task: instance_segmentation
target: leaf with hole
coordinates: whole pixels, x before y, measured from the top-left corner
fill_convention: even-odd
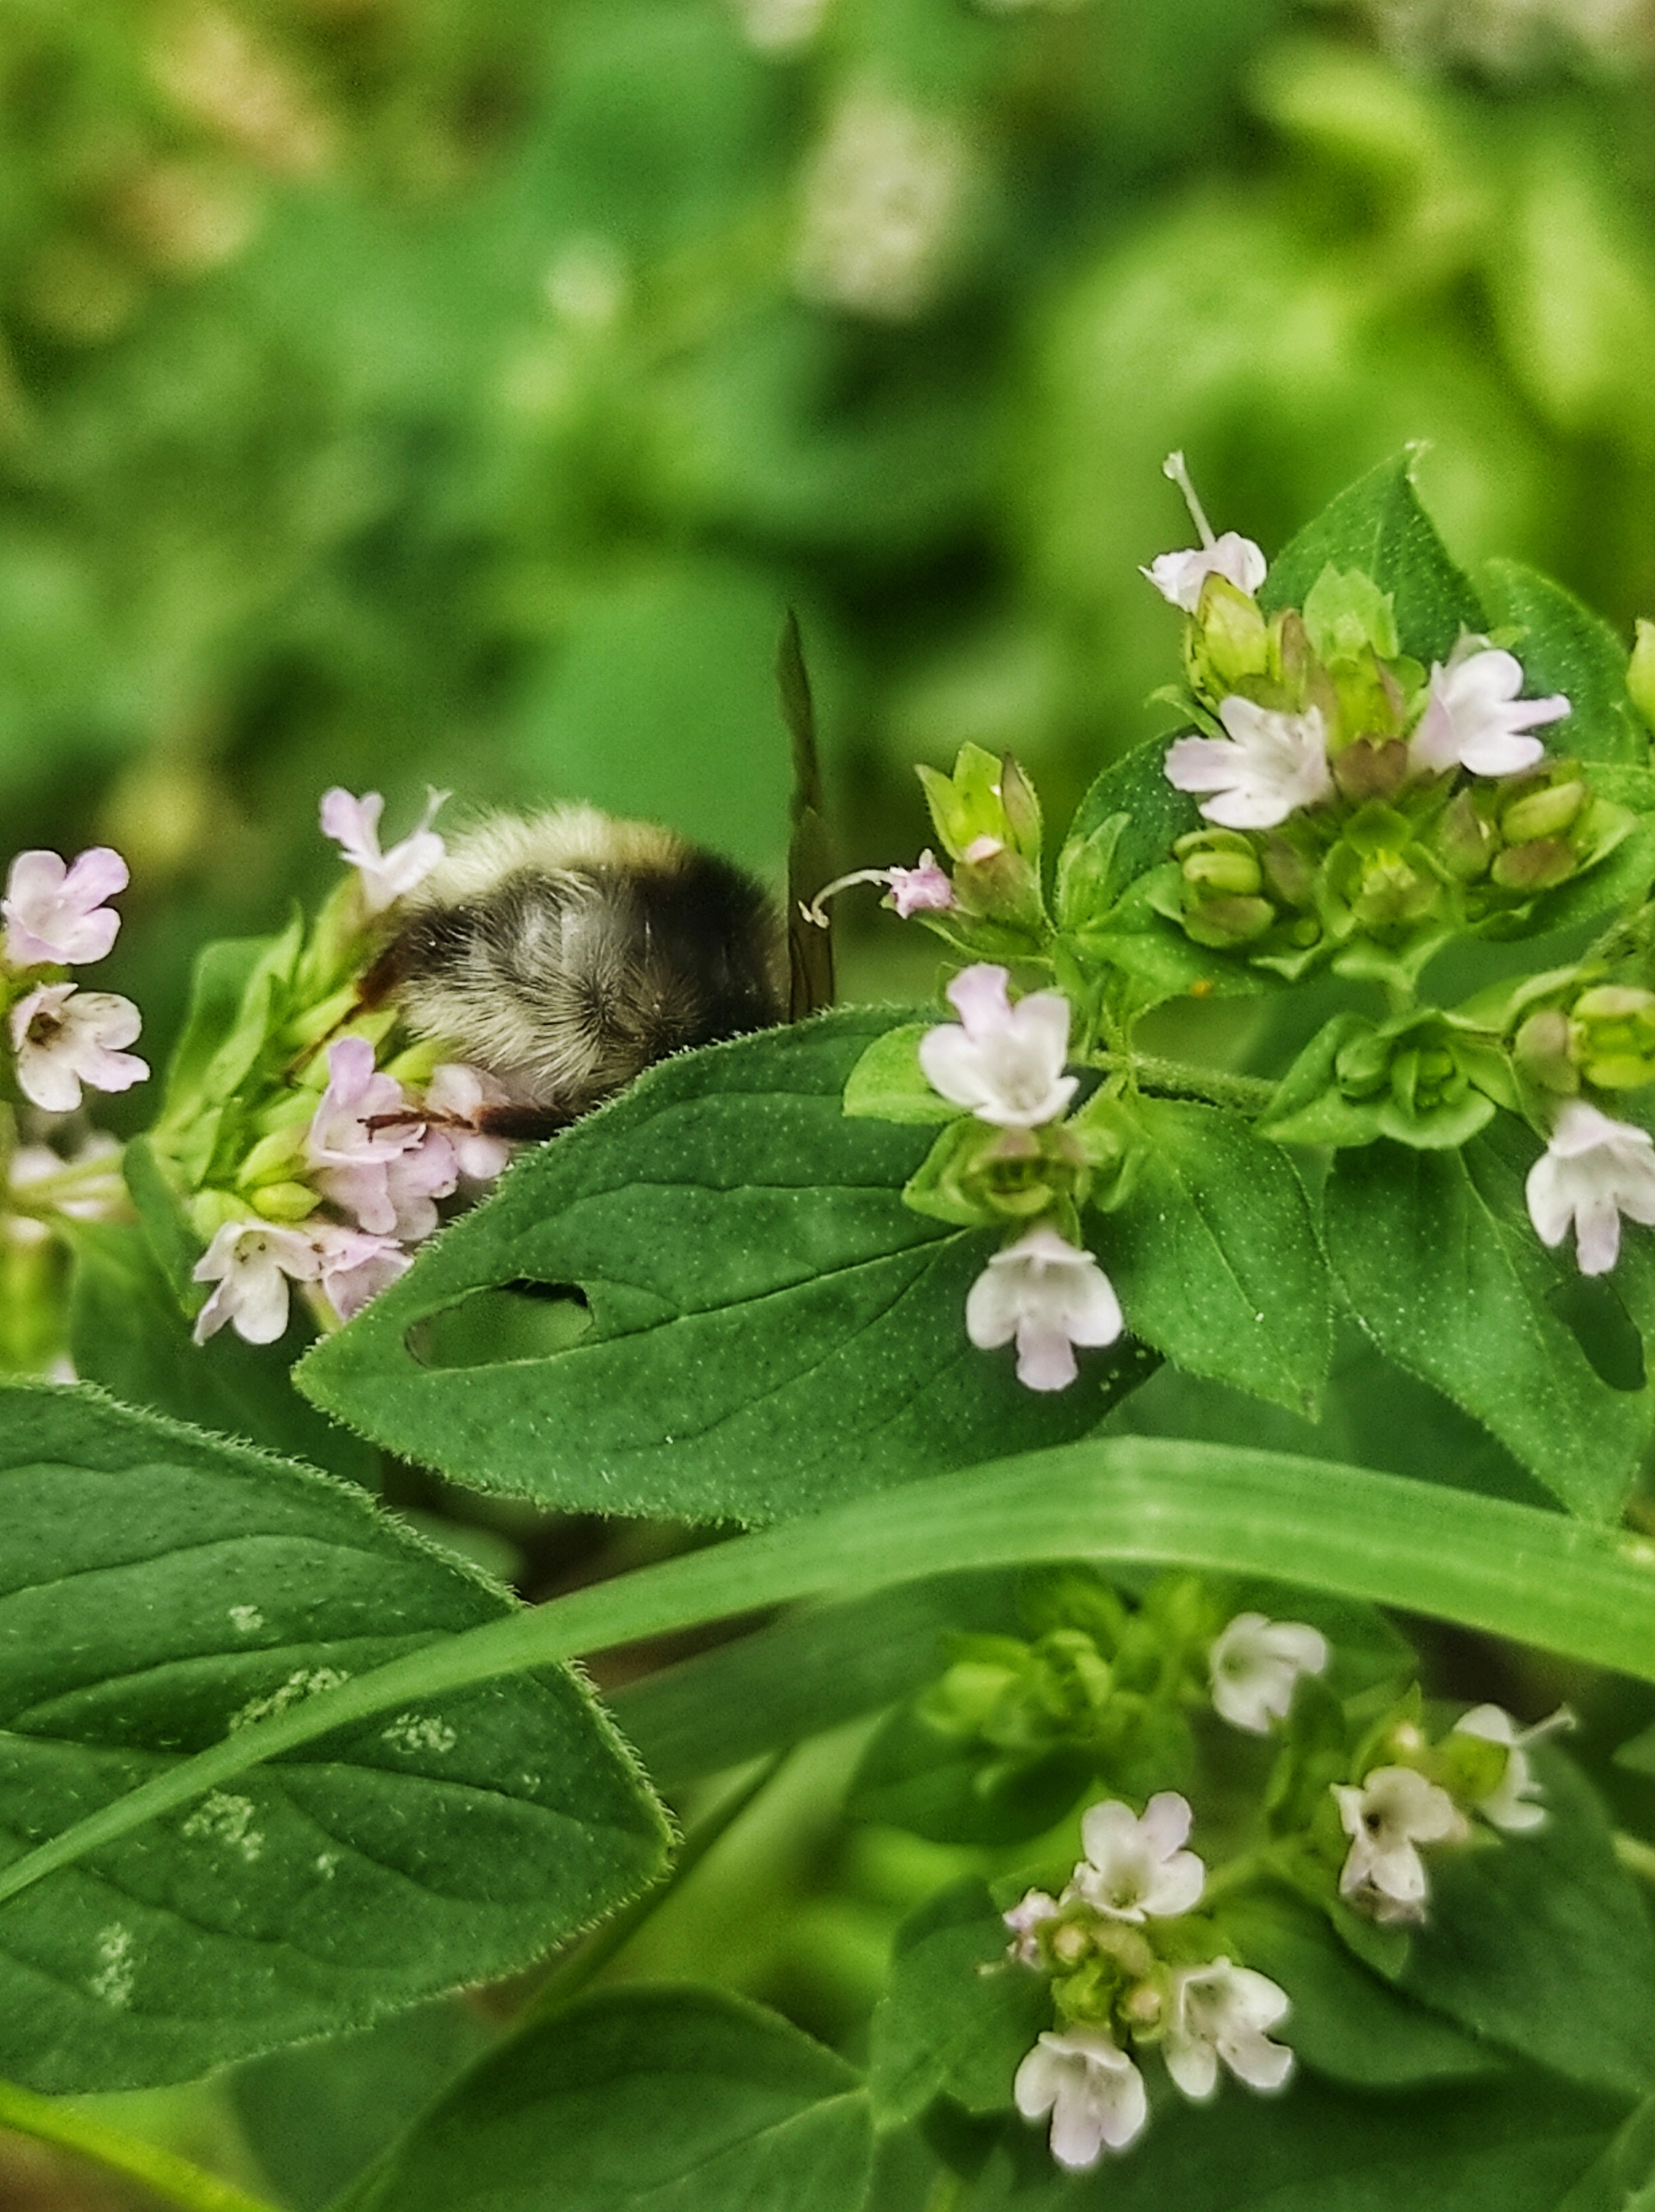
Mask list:
[[[847,1075],[892,1016],[861,1009],[685,1055],[651,1070],[627,1095],[517,1164],[492,1200],[456,1224],[349,1327],[317,1347],[297,1372],[315,1402],[389,1447],[480,1487],[514,1491],[569,1509],[765,1521],[979,1458],[1080,1434],[1148,1370],[1151,1356],[1131,1343],[1084,1358],[1080,1382],[1064,1393],[1034,1395],[1015,1382],[1012,1354],[979,1352],[965,1335],[965,1296],[996,1244],[991,1231],[944,1231],[902,1205],[900,1191],[929,1150],[930,1132],[846,1116],[841,1098]],[[570,1341],[476,1364],[475,1334],[462,1363],[446,1364],[442,1332],[467,1300],[526,1285],[567,1288],[591,1316]]]

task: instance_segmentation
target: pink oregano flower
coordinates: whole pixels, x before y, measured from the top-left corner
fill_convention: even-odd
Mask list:
[[[904,921],[922,911],[949,911],[957,904],[952,881],[931,849],[926,848],[913,867],[866,868],[852,872],[832,881],[808,904],[801,904],[799,911],[805,919],[821,929],[829,927],[825,902],[855,884],[864,883],[883,886],[888,894],[886,902]]]
[[[317,1280],[322,1267],[312,1237],[304,1231],[246,1218],[221,1226],[193,1271],[194,1280],[216,1285],[197,1318],[193,1340],[200,1346],[228,1322],[246,1342],[262,1345],[276,1341],[285,1332],[289,1320],[290,1282]]]
[[[1529,733],[1571,713],[1571,702],[1562,694],[1534,700],[1521,698],[1525,672],[1511,653],[1490,646],[1487,639],[1467,633],[1459,639],[1446,664],[1432,664],[1426,709],[1410,743],[1410,757],[1416,767],[1441,773],[1460,765],[1473,774],[1494,778],[1515,775],[1534,768],[1544,756],[1543,742]]]
[[[112,949],[121,918],[102,902],[126,888],[130,874],[123,858],[112,848],[99,847],[85,850],[68,867],[58,854],[45,849],[21,852],[12,862],[0,911],[6,923],[6,956],[15,966],[88,964],[103,959]]]
[[[343,857],[357,872],[368,915],[377,915],[417,886],[444,860],[445,841],[431,829],[432,821],[450,793],[431,791],[424,813],[413,833],[383,854],[379,843],[379,824],[384,805],[382,794],[372,792],[359,799],[337,786],[324,794],[319,809],[323,834],[339,843]]]
[[[306,1149],[317,1188],[371,1234],[413,1242],[430,1234],[438,1223],[434,1199],[453,1192],[460,1173],[452,1145],[419,1119],[397,1080],[374,1069],[373,1048],[361,1037],[339,1038],[328,1050],[329,1085],[312,1116]]]
[[[145,1060],[122,1049],[137,1038],[142,1024],[139,1012],[130,1000],[113,994],[82,991],[68,983],[43,986],[27,994],[11,1009],[9,1027],[16,1058],[16,1079],[24,1097],[44,1111],[70,1113],[80,1107],[83,1085],[104,1092],[118,1092],[149,1077],[149,1069]]]

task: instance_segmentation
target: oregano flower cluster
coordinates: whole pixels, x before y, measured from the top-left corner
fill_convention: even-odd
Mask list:
[[[917,1211],[1003,1235],[967,1301],[966,1334],[984,1351],[1015,1341],[1018,1380],[1039,1391],[1069,1388],[1079,1372],[1075,1349],[1112,1346],[1138,1319],[1112,1267],[1108,1216],[1131,1194],[1144,1155],[1139,1097],[1157,1086],[1131,1038],[1143,1012],[1176,996],[1277,994],[1324,974],[1347,998],[1271,1083],[1252,1082],[1246,1118],[1277,1145],[1338,1152],[1386,1141],[1423,1152],[1457,1150],[1506,1115],[1541,1141],[1525,1182],[1532,1233],[1552,1248],[1573,1233],[1579,1271],[1600,1275],[1616,1265],[1623,1220],[1655,1224],[1655,1137],[1610,1107],[1655,1100],[1655,910],[1646,902],[1655,863],[1628,780],[1551,744],[1579,720],[1568,694],[1535,690],[1521,656],[1524,631],[1469,629],[1428,651],[1403,632],[1396,594],[1359,565],[1325,562],[1296,600],[1276,592],[1262,549],[1237,533],[1214,534],[1177,453],[1166,471],[1185,490],[1202,542],[1146,566],[1148,580],[1184,616],[1183,681],[1161,696],[1195,727],[1161,750],[1161,800],[1136,775],[1138,809],[1176,819],[1175,793],[1195,800],[1198,823],[1131,855],[1135,816],[1088,801],[1048,876],[1039,800],[1016,762],[966,746],[951,776],[919,769],[951,875],[927,851],[917,869],[866,870],[840,881],[884,883],[894,911],[932,927],[961,963],[944,991],[959,1022],[882,1036],[851,1078],[845,1110],[897,1120],[951,1119],[904,1195]],[[1626,916],[1558,967],[1439,1004],[1422,987],[1452,945],[1539,936],[1593,908],[1618,867],[1635,895]],[[1236,1092],[1189,1070],[1170,1087],[1223,1106]]]

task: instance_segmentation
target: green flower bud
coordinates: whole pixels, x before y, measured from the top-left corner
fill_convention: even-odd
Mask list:
[[[1461,789],[1439,818],[1430,838],[1431,848],[1452,876],[1463,882],[1472,882],[1487,872],[1499,841],[1494,827],[1479,809],[1470,789]]]
[[[1251,850],[1208,850],[1191,853],[1183,863],[1184,880],[1202,894],[1249,896],[1258,894],[1264,882],[1258,856]]]
[[[1500,816],[1500,830],[1508,844],[1514,845],[1559,836],[1574,822],[1587,795],[1585,784],[1577,779],[1531,791],[1506,806]]]
[[[1577,860],[1573,846],[1562,838],[1543,837],[1507,848],[1497,856],[1491,871],[1494,880],[1503,888],[1529,895],[1553,887],[1568,879],[1576,871]]]
[[[1331,772],[1342,796],[1358,804],[1374,799],[1387,799],[1397,794],[1409,777],[1409,766],[1407,745],[1398,738],[1359,737],[1332,760]]]
[[[1588,1083],[1604,1089],[1634,1089],[1655,1081],[1655,994],[1636,987],[1606,985],[1591,988],[1576,1000],[1567,1027],[1569,1054]]]
[[[1264,879],[1271,896],[1281,903],[1296,908],[1309,905],[1313,893],[1316,871],[1313,860],[1282,834],[1272,832],[1264,834],[1258,848]]]
[[[921,763],[918,769],[938,837],[954,859],[961,861],[974,851],[979,860],[989,858],[989,849],[1007,848],[1029,861],[1039,862],[1040,831],[1038,804],[1020,769],[973,744],[962,746],[951,776]],[[1009,774],[1014,787],[1009,804],[1003,789]]]
[[[264,1185],[251,1193],[251,1203],[255,1212],[269,1221],[290,1224],[304,1219],[315,1211],[320,1201],[317,1191],[297,1182],[285,1181]]]
[[[1270,626],[1254,599],[1221,575],[1212,572],[1205,580],[1197,612],[1186,629],[1185,648],[1185,669],[1193,689],[1215,700],[1267,675],[1270,659]]]
[[[1547,1008],[1531,1015],[1519,1027],[1513,1043],[1513,1054],[1522,1072],[1542,1088],[1563,1094],[1578,1091],[1579,1077],[1572,1051],[1572,1024],[1560,1008]]]
[[[1655,731],[1655,623],[1640,617],[1636,622],[1635,641],[1627,674],[1627,688],[1634,704],[1648,727]]]

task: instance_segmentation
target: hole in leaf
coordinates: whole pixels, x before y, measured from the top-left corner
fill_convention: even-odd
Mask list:
[[[1628,1392],[1641,1389],[1646,1378],[1641,1338],[1620,1297],[1604,1279],[1578,1277],[1556,1285],[1547,1296],[1552,1309],[1573,1335],[1599,1378],[1611,1389]]]
[[[570,1348],[589,1331],[592,1319],[587,1299],[576,1286],[521,1281],[476,1291],[447,1308],[410,1326],[406,1339],[409,1352],[421,1366],[436,1370],[482,1366],[546,1358]]]

